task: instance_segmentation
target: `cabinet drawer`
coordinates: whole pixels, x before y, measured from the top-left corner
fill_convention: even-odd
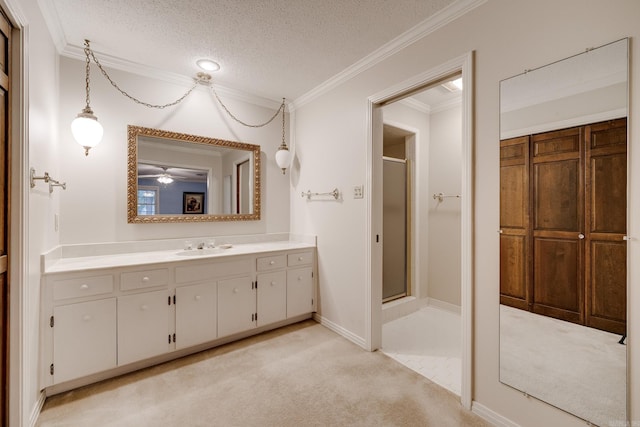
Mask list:
[[[79,278],[56,280],[53,281],[53,296],[54,300],[58,300],[98,295],[102,294],[111,293],[113,290],[113,275],[105,275],[103,276],[95,276],[83,278]]]
[[[123,273],[121,275],[121,282],[120,286],[121,290],[128,290],[152,287],[161,286],[166,286],[168,283],[168,269],[160,269]]]
[[[213,263],[195,264],[176,267],[175,271],[176,279],[176,283],[186,283],[190,282],[214,280],[221,277],[239,275],[251,272],[253,268],[252,266],[253,260],[249,258],[232,261],[219,262]]]
[[[284,268],[286,260],[285,255],[276,255],[278,256],[273,256],[257,258],[257,271],[264,271],[276,269],[280,268]]]
[[[296,266],[307,265],[311,265],[313,257],[312,256],[312,252],[299,252],[301,253],[288,254],[288,258],[287,263],[289,267]]]

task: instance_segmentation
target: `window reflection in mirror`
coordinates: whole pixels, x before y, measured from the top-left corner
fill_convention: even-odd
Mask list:
[[[260,147],[256,145],[133,126],[129,126],[128,193],[128,219],[130,223],[253,220],[260,219]],[[186,205],[189,195],[197,195],[202,206],[197,209],[191,209]]]

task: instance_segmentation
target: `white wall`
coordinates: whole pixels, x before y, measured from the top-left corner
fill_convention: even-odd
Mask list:
[[[445,198],[441,203],[433,199],[433,194],[459,195],[462,191],[462,160],[461,156],[462,120],[462,109],[459,103],[458,106],[434,113],[430,116],[431,130],[429,147],[428,232],[429,236],[428,243],[428,297],[457,306],[461,306],[461,200],[457,198]]]
[[[288,173],[284,177],[274,161],[275,152],[282,139],[280,116],[264,128],[249,128],[236,123],[223,112],[209,90],[199,86],[178,106],[160,110],[138,105],[117,92],[92,63],[91,86],[91,106],[104,128],[104,139],[86,158],[81,147],[76,144],[71,135],[69,124],[84,106],[84,62],[64,57],[60,59],[60,89],[63,94],[60,105],[60,129],[61,179],[67,182],[67,190],[61,193],[60,218],[62,244],[91,243],[186,237],[287,232],[289,228],[289,202]],[[262,213],[260,221],[187,224],[128,224],[126,212],[127,164],[127,128],[128,124],[261,145],[262,189]],[[156,104],[168,103],[180,97],[189,87],[115,70],[107,69],[112,78],[124,90],[145,102]],[[222,100],[238,118],[249,123],[262,123],[272,116],[275,109],[271,109],[224,97],[221,93]]]
[[[498,379],[498,344],[499,243],[497,230],[499,225],[499,81],[527,70],[626,36],[639,37],[640,2],[629,0],[609,2],[595,0],[535,1],[489,0],[478,8],[432,33],[348,81],[296,109],[296,154],[299,166],[292,178],[291,232],[318,234],[320,303],[323,317],[357,340],[365,340],[367,249],[367,200],[355,200],[348,196],[338,203],[311,203],[294,196],[304,190],[325,191],[337,186],[350,196],[351,186],[366,182],[367,160],[367,98],[424,71],[471,51],[475,52],[474,135],[474,238],[473,399],[479,404],[524,426],[545,425],[581,426],[585,422],[501,384]],[[629,235],[640,236],[640,150],[633,149],[640,141],[636,128],[640,120],[640,112],[632,109],[630,119],[631,138],[630,144],[631,168]],[[633,327],[639,324],[640,289],[631,286],[629,298],[629,346],[631,367],[640,367],[640,355],[633,343],[640,343],[640,330]],[[640,44],[632,42],[631,106],[640,104]],[[640,369],[631,369],[631,393],[632,417],[640,420]],[[629,263],[630,284],[640,282],[640,264]],[[640,242],[636,240],[629,244],[630,259],[639,259]]]

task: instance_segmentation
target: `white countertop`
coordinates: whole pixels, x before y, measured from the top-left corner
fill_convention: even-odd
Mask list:
[[[194,261],[203,259],[222,258],[230,256],[247,255],[279,251],[316,248],[314,244],[301,242],[285,241],[274,241],[270,242],[263,242],[236,244],[227,249],[217,248],[214,253],[207,249],[203,250],[193,249],[189,251],[178,249],[114,254],[91,256],[60,258],[46,264],[43,274],[69,272],[78,272],[104,268],[125,267],[171,262]],[[189,252],[189,257],[184,253]]]

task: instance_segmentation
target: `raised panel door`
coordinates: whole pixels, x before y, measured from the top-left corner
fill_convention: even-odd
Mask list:
[[[313,279],[311,267],[291,269],[287,271],[287,318],[289,318],[308,313],[313,312]]]
[[[626,119],[620,119],[586,126],[586,173],[588,177],[586,188],[588,204],[587,202],[586,291],[586,300],[585,323],[589,326],[619,334],[626,334],[627,243],[624,239],[626,235],[627,213],[627,132]]]
[[[217,288],[216,283],[204,283],[188,286],[183,286],[176,288],[176,326],[176,340],[175,338],[176,349],[181,349],[213,340],[217,337]]]
[[[500,303],[523,309],[528,309],[531,297],[530,284],[530,241],[529,208],[530,202],[529,181],[529,136],[524,136],[500,141]]]
[[[167,290],[156,291],[118,297],[118,365],[122,365],[162,354],[168,351],[169,347],[169,307],[168,300],[169,296]]]
[[[585,235],[584,216],[584,146],[582,142],[583,134],[580,127],[532,136],[532,198],[533,276],[532,308],[534,312],[574,322],[582,323],[584,314],[584,239]]]
[[[255,316],[256,312],[256,291],[253,283],[249,275],[244,277],[222,280],[218,281],[218,336],[221,337],[255,328],[256,326]]]
[[[277,322],[286,319],[287,309],[287,292],[286,271],[282,270],[277,272],[259,274],[257,277],[258,288],[257,293],[257,313],[258,317],[257,326],[261,326]]]
[[[116,350],[116,298],[108,298],[99,300],[59,306],[55,307],[53,311],[54,318],[53,337],[53,358],[54,368],[53,383],[59,383],[116,367],[117,363]]]

